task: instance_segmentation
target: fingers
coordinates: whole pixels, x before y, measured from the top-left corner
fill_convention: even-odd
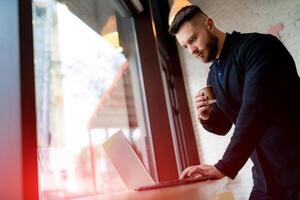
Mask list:
[[[208,100],[206,101],[196,102],[196,108],[199,109],[203,107],[208,107],[206,108],[211,107],[209,106],[213,104],[216,103],[216,100]]]
[[[189,167],[188,167],[181,173],[179,178],[181,179],[189,177],[188,175],[189,171],[198,166],[191,166]]]
[[[211,99],[213,100],[208,100],[207,104],[208,102],[208,105],[212,105],[212,104],[216,103],[216,99]]]
[[[196,108],[198,109],[203,106],[206,106],[211,105],[217,102],[216,101],[215,99],[208,99],[208,97],[204,96],[197,96],[199,97],[195,97],[196,104]]]
[[[206,96],[204,100],[196,101],[196,107],[198,108],[202,106],[208,105],[208,99],[206,99]]]
[[[200,107],[198,110],[197,108],[198,113],[200,116],[207,111],[209,111],[210,107],[211,106],[204,106]]]
[[[207,120],[210,116],[211,111],[212,109],[211,105],[205,105],[201,106],[197,108],[197,112],[198,118],[202,119],[203,120]]]
[[[187,168],[181,173],[180,178],[181,179],[185,178],[189,178],[194,177],[192,178],[200,177],[202,176],[201,167],[201,165],[194,165],[196,166],[191,166]]]
[[[187,175],[190,177],[193,177],[197,175],[206,176],[211,176],[210,170],[210,166],[206,165],[199,165],[196,167],[191,169]]]
[[[188,167],[180,174],[179,179],[182,179],[186,177],[189,171],[192,166]]]
[[[205,96],[203,92],[200,91],[196,94],[195,99],[197,112],[198,118],[203,119],[201,120],[206,120],[210,117],[210,113],[212,109],[212,104],[216,103],[216,101],[214,98],[213,100],[208,98],[209,97]]]
[[[197,166],[197,167],[191,169],[187,175],[188,177],[192,177],[203,176],[203,174],[201,172],[201,166]]]
[[[196,97],[205,96],[203,92],[202,91],[198,91],[196,94],[195,99]]]
[[[216,179],[223,178],[224,176],[224,174],[215,168],[216,167],[212,165],[208,165],[203,164],[199,165],[191,166],[185,169],[182,173],[180,177],[180,179],[184,178],[188,178],[193,177],[193,178],[197,177],[201,177],[216,178]]]

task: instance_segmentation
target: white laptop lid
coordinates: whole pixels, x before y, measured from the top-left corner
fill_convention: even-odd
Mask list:
[[[112,162],[118,173],[124,182],[128,189],[134,189],[143,186],[156,184],[133,149],[123,132],[120,130],[109,138],[109,139],[102,144],[103,148],[111,162]]]

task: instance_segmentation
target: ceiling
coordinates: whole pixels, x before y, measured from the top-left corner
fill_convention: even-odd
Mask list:
[[[58,2],[65,4],[68,8],[68,9],[99,34],[104,35],[108,33],[115,32],[117,31],[116,20],[116,13],[123,17],[127,17],[131,16],[131,13],[126,5],[123,0],[58,0]]]

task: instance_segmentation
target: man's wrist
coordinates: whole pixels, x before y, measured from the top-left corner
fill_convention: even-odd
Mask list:
[[[210,118],[206,119],[199,118],[200,122],[200,123],[204,124],[208,122]]]
[[[233,172],[231,168],[227,166],[226,165],[222,160],[220,160],[213,166],[217,167],[215,168],[218,169],[221,173],[230,178],[233,179],[236,177],[237,173]]]

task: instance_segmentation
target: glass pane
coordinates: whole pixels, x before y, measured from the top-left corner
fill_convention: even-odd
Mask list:
[[[40,199],[67,199],[71,197],[80,197],[126,190],[126,187],[112,165],[106,157],[101,145],[106,139],[121,128],[148,169],[149,164],[146,146],[145,122],[140,92],[132,89],[136,83],[132,81],[131,72],[132,68],[118,43],[118,34],[116,24],[116,18],[113,12],[102,19],[97,13],[88,12],[81,12],[80,9],[91,9],[100,12],[99,8],[103,8],[99,4],[95,10],[91,1],[78,1],[76,6],[75,1],[64,1],[66,5],[60,3],[54,0],[33,0],[34,50],[37,118],[38,142],[39,186]],[[97,1],[100,4],[106,1]]]

